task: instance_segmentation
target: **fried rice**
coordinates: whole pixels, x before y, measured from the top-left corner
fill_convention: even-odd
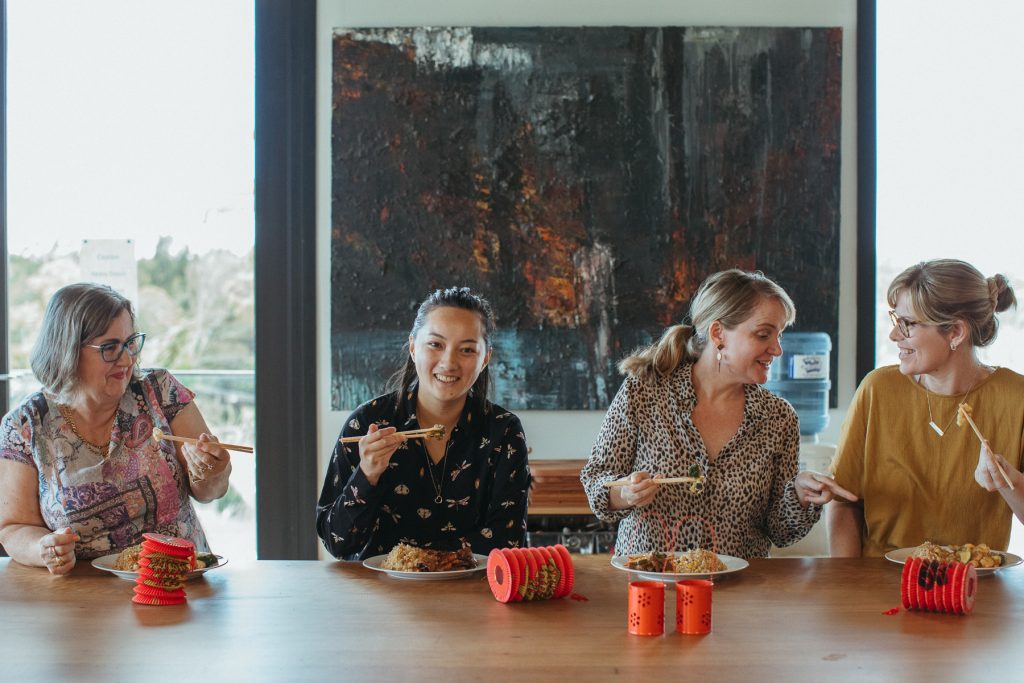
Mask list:
[[[394,547],[380,565],[382,569],[410,572],[434,572],[473,569],[477,564],[470,548],[465,547],[457,551],[446,551],[415,547],[404,543],[400,543]]]

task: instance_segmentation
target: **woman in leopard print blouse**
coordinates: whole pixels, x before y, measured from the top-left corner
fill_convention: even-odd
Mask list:
[[[821,506],[838,496],[856,498],[823,473],[798,472],[799,424],[794,408],[759,385],[766,383],[771,362],[782,353],[780,335],[795,317],[795,306],[783,289],[762,274],[731,270],[712,275],[701,285],[691,303],[690,317],[694,324],[670,327],[657,343],[623,360],[619,368],[627,376],[610,407],[591,455],[580,476],[594,512],[602,521],[620,521],[616,552],[621,555],[660,550],[674,551],[697,547],[744,558],[767,557],[771,543],[784,547],[802,538],[820,517]],[[688,484],[656,484],[656,478],[685,476],[695,473],[704,477],[702,490],[692,492]],[[608,488],[606,483],[628,476],[630,484]]]

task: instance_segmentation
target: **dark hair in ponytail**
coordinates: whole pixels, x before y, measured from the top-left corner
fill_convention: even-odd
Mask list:
[[[489,302],[481,296],[472,292],[468,287],[452,287],[435,290],[420,304],[409,337],[414,338],[425,324],[427,316],[437,308],[447,307],[458,308],[474,312],[479,315],[486,349],[491,349],[491,336],[495,329],[494,316]],[[387,392],[396,394],[396,414],[401,413],[410,395],[410,391],[417,380],[416,366],[410,355],[408,342],[403,346],[405,360],[403,366],[389,380],[386,387]],[[487,408],[487,399],[490,391],[489,366],[485,366],[471,388],[467,401],[478,412],[485,412]]]

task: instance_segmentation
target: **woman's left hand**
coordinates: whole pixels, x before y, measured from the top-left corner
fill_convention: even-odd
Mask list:
[[[802,507],[806,507],[808,504],[823,505],[838,497],[844,498],[851,502],[857,502],[857,496],[838,485],[832,477],[821,473],[810,471],[802,471],[795,477],[795,487],[798,499]]]
[[[987,491],[992,492],[1009,486],[1007,478],[1014,478],[1017,474],[1017,470],[1001,455],[992,452],[989,442],[985,441],[981,446],[978,463],[974,475],[977,483]],[[1005,472],[1007,479],[1001,473],[999,467]]]
[[[219,447],[217,438],[203,432],[198,438],[198,444],[183,443],[181,449],[187,463],[191,481],[196,482],[222,475],[228,468],[230,464],[230,456],[228,451]]]

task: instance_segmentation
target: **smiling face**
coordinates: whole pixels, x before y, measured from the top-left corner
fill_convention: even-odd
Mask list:
[[[489,360],[490,350],[485,342],[483,324],[479,314],[473,311],[454,307],[444,306],[433,309],[427,316],[423,325],[409,341],[411,357],[415,365],[419,382],[419,400],[435,402],[440,406],[457,402],[463,403],[468,393]]]
[[[728,372],[734,379],[745,384],[763,384],[767,381],[771,362],[782,354],[780,340],[787,321],[787,315],[783,305],[773,298],[763,298],[748,318],[735,328],[729,329],[721,327],[719,332],[723,346],[722,373]]]
[[[896,298],[895,315],[911,323],[908,330],[911,336],[904,336],[898,327],[894,326],[889,335],[889,339],[898,345],[899,354],[900,372],[905,375],[916,375],[931,374],[941,369],[952,357],[950,343],[953,333],[943,332],[939,326],[917,322],[919,318],[912,308],[909,295],[903,291]]]
[[[92,347],[82,346],[79,351],[78,378],[77,393],[88,400],[106,404],[119,402],[123,395],[132,376],[135,359],[123,351],[115,362],[107,362],[102,359],[100,350]],[[129,311],[122,311],[104,333],[86,341],[86,344],[100,345],[109,342],[121,342],[136,333]]]

